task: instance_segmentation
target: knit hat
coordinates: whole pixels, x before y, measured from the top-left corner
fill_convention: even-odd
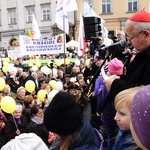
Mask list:
[[[150,13],[145,11],[146,10],[141,10],[137,12],[132,15],[129,19],[129,20],[137,22],[150,22]]]
[[[150,149],[150,140],[149,142],[150,132],[149,128],[150,126],[150,85],[147,85],[140,89],[136,94],[133,99],[131,109],[131,119],[133,127],[137,136],[142,144],[148,149]]]
[[[78,105],[75,101],[75,100],[74,96],[66,92],[58,92],[53,98],[51,102],[47,108],[44,115],[44,121],[45,125],[49,131],[53,132],[60,135],[69,135],[73,133],[78,129],[79,129],[82,123],[82,118],[81,111]]]
[[[115,74],[118,75],[122,73],[123,73],[123,69],[124,65],[122,61],[121,61],[116,58],[112,59],[109,63],[108,67],[108,71],[111,75]]]
[[[34,133],[24,133],[20,134],[21,135],[15,137],[15,139],[13,139],[6,144],[0,149],[2,150],[48,150],[48,148],[45,144],[40,137],[39,137]]]

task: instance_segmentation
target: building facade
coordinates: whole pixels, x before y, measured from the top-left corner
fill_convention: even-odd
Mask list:
[[[7,49],[8,45],[12,45],[18,41],[19,41],[19,35],[28,35],[28,29],[32,29],[32,11],[34,14],[37,22],[41,32],[43,38],[48,38],[57,35],[63,32],[59,29],[58,29],[55,22],[55,18],[56,10],[57,0],[0,0],[0,47],[6,49]],[[150,0],[86,0],[92,8],[99,16],[105,20],[105,27],[109,30],[109,34],[114,35],[116,30],[124,30],[124,25],[126,20],[130,16],[135,12],[144,8],[148,11],[150,10],[149,6]],[[77,0],[78,10],[74,12],[70,12],[68,16],[69,18],[69,35],[68,40],[73,36],[76,41],[78,39],[79,29],[79,23],[80,14],[84,10],[82,9],[83,5],[82,4],[83,0]]]

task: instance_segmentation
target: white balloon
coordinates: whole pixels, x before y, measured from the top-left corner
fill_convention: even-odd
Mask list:
[[[47,68],[47,66],[43,66],[42,68],[41,66],[41,71],[45,74],[46,74],[48,66]]]
[[[78,67],[80,64],[80,60],[75,60],[75,63]]]
[[[8,69],[9,73],[13,72],[17,73],[18,71],[19,70],[15,67],[10,67],[10,65]]]
[[[57,71],[57,69],[55,68],[52,69],[53,76],[57,77],[58,76]]]
[[[53,90],[48,94],[48,98],[49,104],[51,102],[53,98],[59,91],[57,90]]]
[[[38,69],[39,68],[35,65],[34,66],[33,64],[32,69],[35,73]]]
[[[78,55],[79,57],[82,56],[83,52],[80,50],[78,50]]]
[[[59,91],[63,89],[63,83],[61,81],[57,81],[55,84],[55,89]]]

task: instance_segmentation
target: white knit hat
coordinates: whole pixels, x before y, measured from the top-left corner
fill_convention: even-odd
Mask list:
[[[15,137],[15,139],[13,139],[6,144],[0,149],[2,150],[48,150],[48,148],[45,143],[44,143],[40,137],[39,137],[34,133],[22,133],[24,134],[20,134],[20,135]]]

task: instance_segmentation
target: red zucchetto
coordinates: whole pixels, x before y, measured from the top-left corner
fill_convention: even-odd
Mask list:
[[[145,11],[146,10],[141,10],[137,12],[130,17],[129,20],[137,22],[150,22],[150,13]]]

